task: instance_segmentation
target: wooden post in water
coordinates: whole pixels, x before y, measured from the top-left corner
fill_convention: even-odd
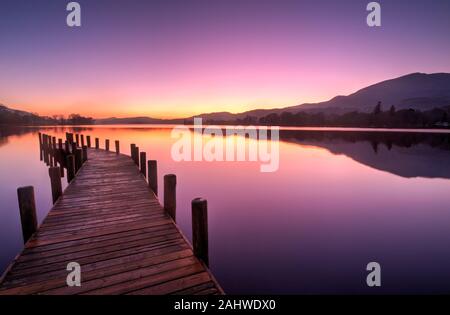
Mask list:
[[[135,148],[135,163],[139,168],[139,159],[140,157],[139,148],[137,145]]]
[[[120,145],[119,140],[115,140],[115,146],[116,154],[120,154]]]
[[[50,148],[48,142],[48,135],[44,135],[44,158],[45,164],[50,165]]]
[[[42,135],[39,131],[38,135],[39,139],[39,145],[40,157],[40,161],[44,160],[43,159],[43,146]]]
[[[52,137],[52,148],[53,162],[53,166],[57,166],[57,149],[56,151],[57,146],[56,141],[56,137]]]
[[[83,158],[82,160],[84,164],[88,159],[87,146],[83,146],[82,151]]]
[[[176,221],[176,175],[172,174],[169,174],[164,176],[164,207],[165,211],[169,214],[174,221]]]
[[[72,144],[72,151],[71,151],[74,156],[77,149],[76,143],[74,141]]]
[[[51,137],[47,135],[46,136],[46,148],[47,162],[46,164],[50,166],[52,166],[51,146]]]
[[[58,161],[60,165],[60,176],[63,177],[64,177],[64,168],[65,160],[63,146],[62,140],[60,137],[58,140]]]
[[[80,141],[79,136],[79,134],[76,134],[76,141],[78,147]]]
[[[148,163],[148,181],[150,188],[154,193],[156,195],[158,195],[158,190],[157,171],[157,161],[155,160],[149,160]]]
[[[108,151],[109,151],[109,147],[110,143],[109,139],[106,139],[105,142],[105,150]]]
[[[209,267],[208,232],[208,226],[207,205],[207,201],[201,198],[197,198],[192,201],[192,223],[193,243],[194,255],[198,258],[202,260]]]
[[[60,168],[58,167],[50,167],[49,169],[49,173],[51,184],[52,198],[54,204],[62,194],[62,189],[60,172]]]
[[[95,138],[95,149],[99,149],[99,138]]]
[[[82,133],[81,138],[81,147],[83,147],[85,145],[84,136]]]
[[[130,144],[130,155],[133,161],[135,161],[134,155],[135,153],[135,149],[136,145],[134,144]]]
[[[43,148],[44,162],[47,164],[45,165],[49,165],[49,161],[48,148],[48,137],[45,133],[43,136]]]
[[[90,148],[91,148],[91,138],[89,135],[86,137],[87,141],[87,147]]]
[[[78,172],[82,165],[82,150],[77,148],[75,151],[75,169],[76,173]]]
[[[44,134],[42,134],[42,152],[43,160],[46,164],[47,162],[45,154],[45,143],[46,135]]]
[[[71,144],[74,142],[73,133],[66,133],[66,139],[70,145]]]
[[[146,152],[141,152],[140,155],[140,170],[144,177],[148,176],[147,175],[146,166],[147,166],[146,159]]]
[[[37,228],[37,220],[35,200],[34,193],[34,189],[31,185],[26,187],[21,187],[17,189],[18,199],[20,214],[22,230],[23,238],[25,244],[31,236],[36,232]]]
[[[65,144],[65,153],[68,154],[70,153],[69,144],[69,143],[66,139]]]
[[[69,154],[66,158],[67,172],[67,180],[69,184],[74,178],[75,176],[75,159],[73,154]]]

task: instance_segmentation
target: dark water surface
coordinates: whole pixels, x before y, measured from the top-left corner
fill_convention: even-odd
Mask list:
[[[210,259],[212,271],[227,293],[293,294],[300,293],[450,293],[450,133],[343,131],[317,130],[286,130],[280,132],[280,169],[273,173],[260,173],[260,162],[175,162],[171,157],[171,147],[176,140],[170,137],[171,129],[160,126],[75,127],[75,131],[103,139],[120,140],[121,151],[128,154],[130,141],[136,143],[149,159],[158,159],[159,185],[162,189],[162,174],[173,173],[177,174],[177,219],[186,236],[191,236],[190,200],[200,196],[208,199],[209,217]],[[0,272],[21,251],[22,241],[16,191],[18,186],[33,185],[35,189],[39,220],[43,219],[51,206],[51,194],[47,167],[39,159],[37,129],[0,129]],[[374,289],[366,286],[366,264],[372,261],[380,262],[382,269],[382,287]],[[46,133],[61,137],[73,128],[42,128]]]

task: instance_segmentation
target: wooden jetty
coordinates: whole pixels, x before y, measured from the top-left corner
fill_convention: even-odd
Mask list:
[[[176,204],[175,193],[176,175],[165,175],[165,203],[161,205],[157,196],[156,161],[146,161],[146,157],[135,145],[131,145],[132,158],[119,153],[119,141],[115,142],[116,152],[109,152],[109,140],[105,141],[105,150],[99,148],[99,138],[95,139],[96,148],[90,148],[91,142],[88,135],[87,145],[80,147],[74,141],[73,134],[67,134],[66,143],[46,135],[39,135],[41,159],[48,164],[54,205],[41,225],[37,228],[33,187],[18,188],[18,193],[25,247],[10,265],[0,280],[0,295],[31,294],[65,295],[78,294],[98,295],[103,294],[224,294],[208,268],[208,245],[206,200],[200,199],[192,200],[193,228],[193,249],[175,223]],[[81,267],[81,285],[69,286],[67,279],[70,273],[69,264],[74,262]],[[63,193],[60,180],[65,170],[69,184]]]

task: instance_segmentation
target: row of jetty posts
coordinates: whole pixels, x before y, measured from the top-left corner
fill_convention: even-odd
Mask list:
[[[45,162],[49,169],[51,188],[53,203],[55,203],[63,193],[61,178],[64,178],[64,169],[66,169],[68,184],[72,181],[78,172],[88,160],[88,148],[91,148],[91,137],[77,134],[67,132],[65,141],[45,134],[39,133],[40,160]],[[192,237],[194,254],[207,265],[209,265],[207,200],[202,198],[196,198],[191,202],[192,214]],[[17,188],[23,238],[25,244],[38,229],[34,191],[33,185]],[[134,144],[130,144],[131,158],[147,180],[150,188],[157,197],[158,195],[157,160],[147,160],[146,152],[139,152],[139,147]],[[176,223],[176,175],[169,174],[164,176],[164,195],[163,208]],[[115,140],[115,153],[120,155],[120,142]],[[95,137],[95,149],[100,150],[100,139]],[[106,138],[104,150],[110,151],[110,141]]]

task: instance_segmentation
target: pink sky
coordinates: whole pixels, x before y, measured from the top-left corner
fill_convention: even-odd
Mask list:
[[[128,5],[119,0],[106,3],[99,1],[80,1],[83,9],[83,26],[79,29],[70,29],[64,24],[65,12],[51,0],[40,11],[25,3],[10,1],[0,17],[0,36],[2,43],[0,50],[0,103],[45,115],[77,113],[95,117],[151,116],[161,118],[183,117],[201,113],[222,111],[237,112],[258,108],[286,107],[307,102],[325,101],[337,95],[347,95],[370,84],[414,72],[450,72],[450,41],[448,37],[449,22],[448,3],[437,1],[425,10],[423,1],[404,1],[383,4],[383,26],[378,29],[369,28],[365,23],[365,3],[358,1],[343,2],[326,0],[316,1],[287,1],[281,5],[275,1],[218,1],[213,3],[197,0],[188,3],[180,1],[167,2],[153,1],[134,2]],[[419,25],[411,22],[419,19],[428,22]]]

